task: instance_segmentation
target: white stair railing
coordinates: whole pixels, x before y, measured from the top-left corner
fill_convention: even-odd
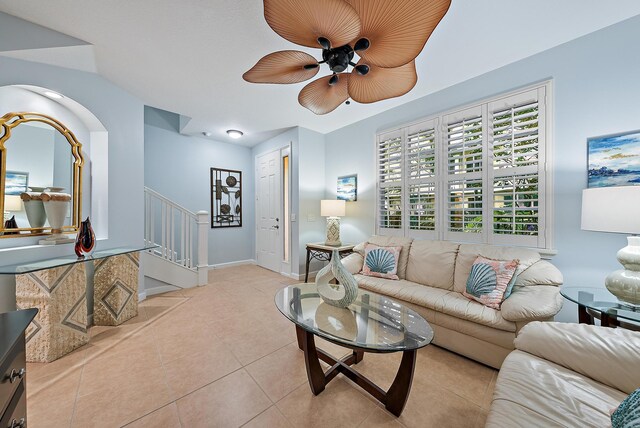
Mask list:
[[[150,245],[157,245],[150,253],[167,261],[198,273],[198,285],[203,285],[207,283],[208,256],[208,211],[192,212],[170,200],[152,189],[145,187],[145,242]]]

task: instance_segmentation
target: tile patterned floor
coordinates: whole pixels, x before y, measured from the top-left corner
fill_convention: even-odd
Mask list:
[[[420,350],[411,395],[401,418],[393,417],[377,402],[341,375],[330,383],[322,394],[315,398],[308,387],[302,352],[297,349],[294,326],[278,312],[272,301],[276,289],[295,282],[254,265],[211,271],[208,286],[151,297],[141,304],[139,316],[118,327],[92,327],[90,344],[50,364],[29,364],[27,382],[29,427],[34,428],[87,427],[240,427],[483,427],[497,374],[495,370],[432,345]],[[400,355],[367,354],[357,369],[385,388],[390,385],[400,360]],[[318,346],[339,357],[349,351],[320,340]]]

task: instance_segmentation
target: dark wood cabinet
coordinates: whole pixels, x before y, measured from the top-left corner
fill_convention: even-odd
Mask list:
[[[0,314],[0,428],[25,428],[27,424],[26,391],[26,370],[25,331],[38,312],[36,308]]]

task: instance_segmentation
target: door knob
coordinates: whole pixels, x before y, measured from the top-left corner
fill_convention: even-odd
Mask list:
[[[279,229],[279,225],[276,225],[272,227],[275,229]]]
[[[278,222],[279,222],[279,218],[275,218],[275,221]]]

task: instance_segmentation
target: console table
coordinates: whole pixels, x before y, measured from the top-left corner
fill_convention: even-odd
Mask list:
[[[339,246],[331,246],[320,243],[310,243],[306,245],[306,262],[305,283],[308,282],[309,270],[311,260],[313,259],[321,261],[330,261],[334,250],[337,250],[342,258],[352,253],[355,245],[351,244],[347,244]]]
[[[84,258],[69,256],[16,265],[0,266],[0,275],[14,275],[16,286],[16,307],[20,309],[37,308],[40,312],[26,330],[27,360],[31,362],[51,362],[88,343],[89,307],[93,307],[93,324],[98,325],[119,325],[138,314],[138,290],[139,252],[155,248],[142,245],[142,247],[124,247],[98,251]]]

